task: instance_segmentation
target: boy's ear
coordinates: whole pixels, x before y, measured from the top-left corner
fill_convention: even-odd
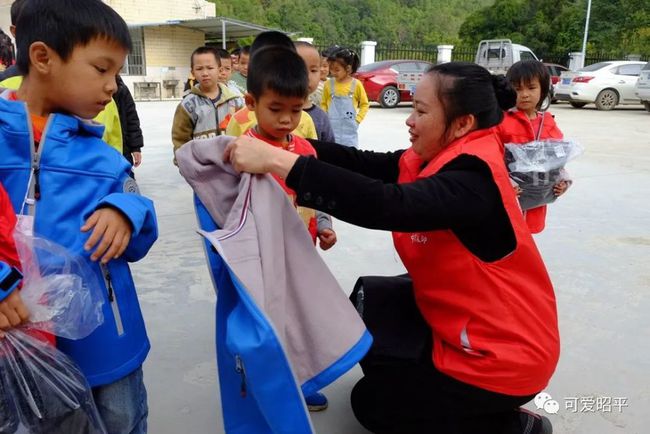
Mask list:
[[[31,44],[29,48],[30,69],[34,70],[41,74],[49,74],[52,66],[53,56],[53,52],[48,45],[43,42],[38,41]]]
[[[256,103],[255,99],[251,94],[247,92],[244,96],[244,100],[247,107],[250,111],[254,111],[255,109],[255,103]]]

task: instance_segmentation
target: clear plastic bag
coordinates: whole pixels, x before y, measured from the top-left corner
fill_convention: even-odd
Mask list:
[[[563,169],[568,161],[578,156],[583,152],[583,148],[576,141],[567,139],[549,139],[545,140],[537,140],[522,144],[509,143],[505,145],[506,164],[511,178],[522,189],[518,200],[523,211],[553,202],[556,198],[553,188],[556,184],[566,179],[566,173]]]
[[[43,342],[20,329],[14,329],[7,332],[5,338],[0,340],[0,433],[7,434],[21,433],[38,434],[105,434],[106,432],[94,402],[90,388],[84,377],[72,360],[48,343]]]
[[[30,235],[25,231],[17,230],[14,235],[24,277],[20,295],[30,313],[30,321],[26,327],[45,331],[60,337],[76,340],[85,338],[104,321],[102,308],[104,301],[101,286],[96,276],[82,258],[72,256],[64,247],[44,238]]]
[[[30,322],[6,332],[6,337],[0,340],[0,434],[106,434],[105,429],[93,400],[91,390],[84,376],[72,360],[50,344],[36,337],[41,331],[70,339],[81,339],[87,336],[103,322],[102,306],[103,302],[102,288],[94,274],[82,259],[73,257],[66,249],[48,240],[33,235],[28,229],[29,221],[26,225],[18,224],[14,236],[21,262],[24,279],[20,294],[30,313]]]

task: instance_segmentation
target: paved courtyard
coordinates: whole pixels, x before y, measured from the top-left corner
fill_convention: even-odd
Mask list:
[[[551,106],[564,135],[581,140],[586,153],[567,167],[576,181],[565,197],[550,207],[546,230],[536,238],[556,288],[563,350],[558,368],[546,392],[561,405],[558,413],[549,416],[558,434],[647,434],[650,424],[650,184],[650,115],[638,105],[601,113],[590,106],[578,111],[566,105]],[[172,164],[171,124],[176,102],[138,102],[145,139],[143,165],[135,171],[142,193],[155,200],[161,236],[148,256],[132,267],[153,348],[144,367],[150,407],[149,431],[154,434],[194,434],[223,433],[214,349],[214,315],[215,295],[208,275],[192,209],[191,191]],[[397,274],[404,270],[393,248],[389,233],[362,229],[337,221],[335,227],[340,243],[322,255],[346,291],[350,291],[358,275]],[[390,111],[373,107],[359,130],[363,149],[390,150],[408,146],[408,135],[404,122],[411,108],[404,106]],[[324,391],[330,399],[330,409],[312,416],[318,434],[367,434],[355,420],[349,407],[349,392],[361,373],[357,367]]]

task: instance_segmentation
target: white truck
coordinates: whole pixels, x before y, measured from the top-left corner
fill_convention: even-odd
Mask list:
[[[539,60],[531,49],[519,44],[515,44],[509,39],[495,39],[493,40],[483,40],[479,42],[475,62],[489,71],[493,74],[505,74],[509,68],[513,64],[521,60]],[[416,86],[425,72],[421,70],[414,70],[410,71],[401,69],[398,75],[397,82],[399,90],[408,90],[413,94]]]
[[[493,74],[505,74],[509,68],[513,64],[521,60],[539,60],[532,50],[520,44],[515,44],[509,39],[496,39],[492,40],[480,40],[474,62],[485,68]]]

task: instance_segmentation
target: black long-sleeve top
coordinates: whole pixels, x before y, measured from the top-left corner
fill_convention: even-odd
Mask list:
[[[404,151],[381,153],[365,151],[330,143],[309,140],[317,151],[318,159],[311,157],[299,157],[287,177],[286,184],[297,193],[297,200],[300,205],[320,210],[347,222],[367,228],[403,232],[415,232],[450,229],[471,252],[483,261],[490,262],[501,258],[513,251],[516,244],[515,236],[497,187],[486,163],[474,156],[460,155],[448,163],[435,175],[406,184],[398,184],[399,160]]]

